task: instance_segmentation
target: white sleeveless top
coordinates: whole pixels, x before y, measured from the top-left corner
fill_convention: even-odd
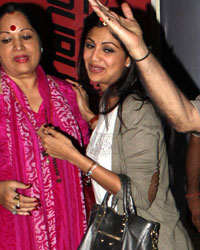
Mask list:
[[[91,136],[90,142],[88,145],[86,153],[88,157],[89,157],[100,164],[102,166],[107,169],[111,171],[112,169],[112,140],[114,131],[115,123],[117,115],[118,107],[116,107],[113,111],[106,115],[100,115],[99,118],[97,125]],[[101,204],[106,192],[107,191],[98,184],[98,183],[93,180],[92,179],[92,183],[94,191],[96,202],[97,204]],[[107,118],[107,123],[106,121]]]

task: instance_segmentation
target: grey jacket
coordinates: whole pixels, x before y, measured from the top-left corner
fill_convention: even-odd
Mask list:
[[[164,138],[164,134],[160,118],[159,117],[151,103],[145,103],[141,108],[141,102],[134,100],[133,96],[129,96],[125,101],[123,105],[122,117],[125,125],[120,126],[121,122],[117,116],[114,132],[112,147],[112,170],[116,173],[123,173],[129,176],[132,181],[132,190],[133,196],[137,210],[137,214],[147,219],[159,222],[161,225],[159,240],[159,250],[180,250],[193,249],[189,238],[179,219],[179,212],[177,211],[174,199],[169,188],[168,160]],[[149,187],[154,173],[159,172],[159,181],[155,198],[151,205],[148,198]],[[122,190],[120,190],[117,195],[118,199],[122,199]],[[122,206],[119,201],[118,211],[122,213]]]

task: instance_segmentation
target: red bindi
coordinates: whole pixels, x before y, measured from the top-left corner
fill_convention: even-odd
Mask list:
[[[10,28],[11,31],[13,31],[17,28],[16,27],[15,25],[11,25]]]

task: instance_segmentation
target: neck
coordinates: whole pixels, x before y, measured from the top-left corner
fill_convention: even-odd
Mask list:
[[[33,91],[36,87],[37,88],[38,83],[37,82],[37,77],[36,73],[31,75],[30,76],[17,78],[15,77],[10,76],[10,77],[23,92],[25,93]]]
[[[19,77],[16,78],[16,77],[9,76],[16,84],[21,90],[24,93],[28,100],[31,108],[33,111],[38,112],[40,106],[42,102],[42,98],[40,95],[38,87],[37,75],[36,71],[32,74],[27,76]]]
[[[107,104],[109,109],[113,107],[117,102],[119,99],[118,97],[110,97],[108,100],[108,104]]]

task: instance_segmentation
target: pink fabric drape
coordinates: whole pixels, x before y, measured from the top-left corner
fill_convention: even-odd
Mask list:
[[[22,192],[25,195],[38,198],[42,206],[37,210],[32,212],[32,216],[24,216],[14,215],[9,211],[0,206],[0,249],[15,250],[38,250],[42,249],[51,250],[76,250],[86,228],[86,221],[85,208],[81,178],[81,174],[78,168],[65,161],[57,160],[58,167],[62,182],[57,184],[55,171],[51,157],[48,165],[46,158],[42,156],[42,145],[36,133],[36,129],[45,122],[45,112],[47,113],[48,121],[71,136],[82,146],[88,142],[88,130],[87,125],[79,113],[75,94],[71,88],[70,85],[58,79],[54,81],[46,76],[40,65],[37,70],[39,91],[43,99],[43,102],[37,114],[32,111],[27,99],[18,87],[6,74],[3,69],[0,70],[3,93],[0,97],[0,180],[17,180],[24,183],[31,183],[32,187],[28,190]]]

